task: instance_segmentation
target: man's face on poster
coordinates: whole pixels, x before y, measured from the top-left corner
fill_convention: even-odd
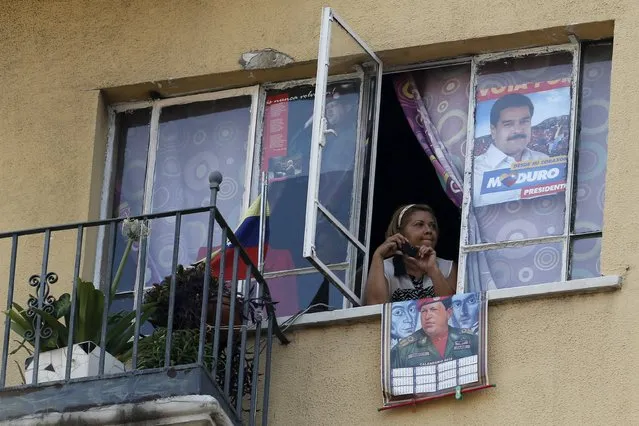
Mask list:
[[[458,327],[468,329],[472,328],[478,320],[478,314],[480,305],[476,294],[472,293],[466,294],[457,294],[453,296],[452,304],[453,314]]]
[[[519,160],[524,150],[531,140],[531,113],[528,106],[520,106],[506,108],[501,111],[499,119],[495,125],[491,125],[491,133],[495,146],[507,155],[514,157]]]
[[[399,303],[393,304],[392,311],[391,336],[400,339],[407,337],[415,331],[417,315],[416,306],[416,301],[409,301],[404,303]]]
[[[423,305],[420,310],[421,325],[423,329],[428,336],[438,336],[448,332],[448,322],[451,314],[450,309],[447,309],[442,302],[436,302]]]

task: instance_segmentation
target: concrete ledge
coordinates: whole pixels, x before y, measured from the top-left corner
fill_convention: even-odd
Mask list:
[[[562,296],[567,294],[612,291],[620,289],[622,284],[622,278],[619,276],[603,276],[599,277],[582,279],[534,285],[523,287],[508,288],[492,290],[486,293],[490,304],[494,303],[520,299],[530,299],[544,297]]]
[[[622,285],[622,278],[618,276],[604,276],[598,277],[518,287],[492,290],[487,292],[488,304],[505,303],[511,300],[546,298],[585,293],[614,291],[620,289]],[[382,310],[382,305],[373,305],[353,308],[306,314],[302,315],[289,326],[285,325],[284,330],[299,328],[336,325],[363,322],[379,317]],[[277,318],[280,324],[292,318],[287,317]]]
[[[200,425],[233,425],[231,421],[214,397],[205,395],[188,395],[178,397],[164,398],[136,403],[118,404],[91,408],[81,411],[62,413],[57,412],[29,415],[0,424],[23,425],[94,424],[102,424],[106,425],[115,424],[144,425],[148,424],[161,425],[175,425],[179,424]]]
[[[140,414],[142,419],[156,415],[159,409],[153,401],[183,401],[183,395],[202,395],[211,396],[215,401],[215,405],[221,409],[234,424],[241,424],[241,420],[210,375],[207,369],[197,364],[145,370],[137,370],[100,377],[94,376],[76,379],[66,383],[62,381],[36,385],[24,385],[7,388],[0,392],[0,424],[13,424],[26,416],[31,416],[25,424],[48,424],[49,415],[60,416],[64,420],[69,415],[77,415],[82,412],[99,407],[107,407],[106,416],[118,413],[128,416],[132,413]],[[127,418],[126,422],[69,422],[60,420],[60,424],[136,424],[138,417]],[[167,409],[175,411],[170,403]],[[161,414],[159,418],[167,416]],[[146,404],[151,400],[151,405]],[[142,411],[139,407],[145,407]]]

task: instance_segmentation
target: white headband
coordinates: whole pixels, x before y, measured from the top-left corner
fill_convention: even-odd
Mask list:
[[[401,228],[401,225],[402,219],[405,213],[411,208],[415,206],[415,204],[412,204],[405,206],[401,211],[398,218],[398,228]]]

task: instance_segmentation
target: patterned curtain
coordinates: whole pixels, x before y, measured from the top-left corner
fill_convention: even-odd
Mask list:
[[[426,106],[418,90],[412,73],[404,73],[395,78],[394,82],[396,94],[411,128],[416,137],[418,142],[428,156],[435,169],[441,184],[449,198],[457,207],[461,207],[463,197],[462,186],[462,176],[454,166],[450,155],[427,111]]]

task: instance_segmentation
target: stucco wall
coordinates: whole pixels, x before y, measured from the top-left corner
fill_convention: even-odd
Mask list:
[[[626,273],[624,289],[617,293],[504,304],[490,309],[490,377],[499,387],[467,397],[463,402],[442,401],[412,410],[376,413],[380,403],[379,360],[379,322],[294,332],[291,346],[275,350],[271,396],[271,424],[357,424],[391,422],[399,424],[452,421],[484,424],[521,423],[549,423],[553,424],[639,422],[639,404],[633,396],[639,380],[633,372],[639,361],[639,340],[634,333],[639,313],[637,257],[639,216],[627,211],[638,197],[639,123],[634,116],[639,97],[636,81],[639,10],[635,0],[545,0],[513,3],[501,0],[446,0],[393,2],[338,0],[329,2],[375,50],[391,52],[386,57],[393,61],[406,60],[405,47],[424,46],[431,56],[453,51],[489,49],[514,39],[507,34],[610,20],[615,21],[608,169],[602,263],[604,273]],[[97,89],[210,75],[211,86],[223,85],[215,78],[239,70],[237,62],[242,52],[271,46],[303,62],[316,56],[321,0],[225,1],[184,0],[58,1],[4,0],[0,9],[0,74],[4,82],[0,105],[0,227],[1,231],[87,219],[95,215],[101,179],[105,139],[103,104]],[[26,299],[28,274],[39,272],[40,241],[23,243],[16,300]],[[52,271],[67,268],[75,243],[72,235],[57,239]],[[9,258],[5,243],[0,258],[0,282],[4,282]],[[4,304],[6,286],[0,284],[0,302]],[[495,45],[481,45],[483,39],[495,41]],[[543,34],[551,43],[554,30]],[[17,380],[16,372],[11,370],[10,381]],[[256,76],[241,74],[247,82]]]

